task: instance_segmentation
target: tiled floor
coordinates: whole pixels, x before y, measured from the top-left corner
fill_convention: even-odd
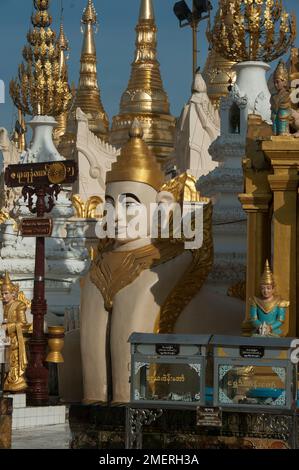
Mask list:
[[[37,427],[29,429],[19,430],[14,430],[12,437],[12,449],[68,449],[69,447],[70,435],[69,424],[60,425]]]
[[[15,430],[25,428],[25,429],[33,427],[48,426],[56,425],[61,424],[65,424],[66,420],[66,413],[67,411],[64,405],[55,406],[51,406],[35,407],[26,406],[26,394],[17,394],[8,396],[13,399],[13,416],[12,429]]]
[[[13,411],[13,421],[12,425],[13,429],[18,429],[34,427],[43,425],[45,426],[61,424],[65,424],[66,410],[65,406],[57,406],[55,407],[37,407],[15,408]]]

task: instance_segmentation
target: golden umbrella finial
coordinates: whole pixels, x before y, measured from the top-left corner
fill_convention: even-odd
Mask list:
[[[83,24],[87,24],[89,23],[93,24],[97,24],[97,13],[94,5],[92,0],[88,0],[88,3],[86,7],[83,12],[82,21]]]
[[[61,50],[65,50],[65,51],[69,50],[69,42],[65,35],[63,23],[61,21],[60,30],[59,36],[57,42]]]
[[[34,0],[34,7],[35,11],[32,15],[31,20],[33,29],[29,31],[27,36],[28,44],[24,47],[23,54],[24,62],[19,67],[18,77],[10,82],[10,93],[16,107],[26,114],[34,116],[39,115],[57,116],[69,109],[72,99],[72,95],[68,81],[66,76],[61,75],[60,60],[60,48],[56,41],[56,33],[51,29],[52,18],[48,11],[49,4],[49,0]]]

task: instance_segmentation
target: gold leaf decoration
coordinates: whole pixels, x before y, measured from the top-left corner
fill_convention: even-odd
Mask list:
[[[219,9],[215,17],[214,27],[207,34],[212,47],[226,59],[238,62],[245,61],[263,61],[268,63],[282,56],[293,43],[296,37],[296,18],[294,14],[291,15],[284,10],[282,0],[219,0]]]
[[[212,212],[212,204],[209,198],[202,197],[196,188],[196,179],[187,173],[184,173],[166,183],[161,190],[171,192],[174,196],[176,201],[182,205],[185,202],[205,202],[203,216],[203,243],[200,249],[190,250],[192,255],[192,261],[188,267],[182,275],[181,279],[170,293],[161,309],[155,325],[155,333],[173,333],[175,325],[180,315],[184,309],[192,299],[200,290],[212,268],[213,262]]]
[[[58,116],[69,109],[72,101],[73,96],[67,79],[67,75],[60,69],[61,50],[54,31],[51,29],[52,19],[48,12],[49,0],[34,0],[34,6],[35,12],[32,14],[31,21],[34,28],[28,32],[27,36],[28,44],[24,47],[23,56],[25,62],[20,65],[18,71],[18,77],[10,82],[10,92],[14,105],[24,113],[35,116],[39,115]]]
[[[81,198],[80,195],[73,195],[72,197],[72,201],[74,208],[76,212],[76,216],[79,218],[97,219],[102,217],[102,214],[97,214],[96,210],[102,203],[103,205],[103,200],[98,196],[92,196],[84,203]]]

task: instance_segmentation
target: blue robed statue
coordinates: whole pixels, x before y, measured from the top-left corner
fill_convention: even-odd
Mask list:
[[[290,96],[289,85],[289,74],[286,65],[283,61],[280,61],[274,73],[274,84],[276,92],[272,94],[271,99],[271,106],[272,120],[273,124],[272,127],[274,135],[290,135],[290,122],[292,114],[292,108]]]
[[[289,301],[283,301],[280,297],[275,295],[275,286],[273,277],[268,260],[266,260],[265,269],[260,282],[261,294],[262,297],[254,297],[250,299],[251,304],[250,307],[250,319],[253,329],[253,333],[265,336],[283,336],[282,326],[286,319],[286,310],[289,305]]]

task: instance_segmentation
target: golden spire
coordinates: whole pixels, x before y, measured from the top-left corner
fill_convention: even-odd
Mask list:
[[[63,23],[61,20],[60,31],[57,41],[57,46],[59,50],[59,59],[60,75],[64,77],[68,81],[68,70],[66,61],[67,59],[67,54],[69,50],[69,42],[65,35]],[[67,121],[68,113],[69,112],[65,111],[56,118],[57,124],[54,130],[53,135],[55,144],[58,145],[62,136],[65,134],[67,126]]]
[[[109,126],[108,118],[102,104],[100,94],[97,78],[97,63],[96,50],[94,36],[94,28],[97,27],[97,14],[92,0],[88,0],[88,3],[83,13],[81,22],[84,31],[84,35],[81,56],[81,64],[79,84],[73,108],[74,112],[79,107],[88,117],[90,130],[99,137],[105,138],[108,132]]]
[[[48,11],[49,0],[34,0],[34,7],[35,11],[31,18],[33,29],[29,31],[27,36],[28,44],[24,47],[23,54],[24,62],[19,67],[18,78],[11,81],[10,88],[11,96],[17,108],[21,110],[24,114],[57,116],[68,109],[72,96],[67,79],[61,72],[60,67],[60,53],[55,40],[55,32],[51,29],[52,19]]]
[[[232,83],[234,83],[236,77],[236,73],[232,70],[232,66],[236,63],[224,58],[218,53],[214,49],[210,49],[202,75],[206,83],[207,87],[207,92],[210,99],[214,106],[218,109],[220,105],[221,98],[227,96],[229,91],[228,87]]]
[[[120,108],[120,113],[114,117],[110,137],[111,144],[121,147],[127,140],[128,132],[136,116],[142,124],[144,132],[144,138],[147,143],[165,169],[170,160],[170,154],[173,150],[173,146],[175,125],[175,119],[170,113],[168,98],[163,86],[160,71],[159,63],[157,59],[157,28],[155,22],[154,10],[152,0],[141,0],[139,16],[139,20],[136,29],[137,36],[135,57],[132,66],[131,75],[128,86],[121,99]]]
[[[274,278],[272,272],[270,268],[269,262],[270,261],[266,260],[265,266],[263,274],[261,278],[260,284],[263,285],[274,285]]]
[[[141,3],[140,7],[139,20],[155,20],[154,11],[153,7],[152,0],[142,0]]]
[[[296,36],[296,22],[295,15],[290,15],[283,9],[282,0],[219,0],[219,10],[215,17],[215,21],[213,29],[208,32],[208,37],[214,49],[228,59],[236,62],[260,60],[268,63],[282,56],[292,44]]]
[[[132,181],[144,183],[149,185],[158,191],[160,190],[164,182],[164,175],[158,162],[146,144],[143,139],[143,130],[139,121],[135,118],[129,132],[130,139],[123,147],[119,156],[118,157],[116,162],[112,164],[111,171],[106,174],[106,184],[114,182],[127,181]]]
[[[80,63],[81,62],[79,83],[75,98],[71,110],[68,115],[67,124],[67,131],[61,140],[58,150],[64,156],[68,158],[73,156],[75,150],[76,130],[76,111],[79,107],[87,116],[90,130],[97,136],[107,141],[109,126],[108,118],[101,101],[100,90],[98,85],[96,49],[94,35],[94,30],[98,25],[97,14],[92,0],[88,0],[86,8],[84,9],[81,21],[83,35],[83,40]]]

